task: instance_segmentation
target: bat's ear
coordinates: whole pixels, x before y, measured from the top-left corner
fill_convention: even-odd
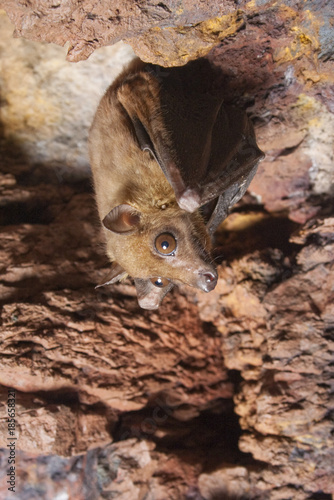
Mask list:
[[[140,212],[139,212],[129,205],[125,204],[121,204],[113,208],[104,218],[102,222],[105,228],[113,232],[118,233],[131,233],[135,231],[139,224],[140,220]]]
[[[95,289],[96,289],[103,286],[113,284],[119,281],[127,276],[127,274],[125,270],[116,262],[114,262],[111,267],[111,271],[108,276],[108,280],[105,282],[101,284],[96,286]]]
[[[144,309],[152,310],[157,309],[160,305],[165,295],[173,288],[173,284],[171,283],[161,289],[153,285],[150,280],[145,280],[136,278],[134,279],[135,285],[137,292],[137,296],[139,305]]]

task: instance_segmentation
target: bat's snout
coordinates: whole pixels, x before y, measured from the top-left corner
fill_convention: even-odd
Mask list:
[[[216,286],[218,277],[217,272],[213,269],[209,270],[204,270],[199,272],[199,276],[197,282],[197,286],[201,289],[206,292],[209,292],[213,290]]]

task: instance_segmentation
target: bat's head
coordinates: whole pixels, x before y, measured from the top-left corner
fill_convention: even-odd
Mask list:
[[[217,272],[210,259],[210,239],[203,219],[199,212],[188,213],[174,205],[169,207],[164,205],[160,208],[150,209],[147,213],[139,211],[127,204],[122,204],[112,209],[103,219],[103,224],[106,229],[107,243],[107,251],[114,262],[112,270],[113,275],[109,283],[114,283],[126,275],[134,277],[138,295],[138,300],[141,307],[148,309],[156,309],[160,304],[165,294],[171,289],[174,284],[185,284],[209,292],[215,288],[217,281]]]

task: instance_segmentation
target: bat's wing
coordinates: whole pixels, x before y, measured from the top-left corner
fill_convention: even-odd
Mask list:
[[[221,111],[225,115],[223,119],[218,118],[215,124],[212,145],[212,152],[210,160],[210,171],[208,176],[208,180],[204,187],[203,196],[205,199],[214,189],[214,185],[217,183],[219,196],[214,210],[207,224],[207,228],[211,234],[215,231],[218,226],[227,216],[231,207],[241,199],[252,180],[256,172],[259,160],[264,156],[261,150],[257,147],[252,123],[244,112],[236,108],[226,106]],[[228,129],[228,135],[229,139],[225,142],[218,139],[223,136],[225,129]],[[222,161],[223,157],[227,161]],[[211,174],[213,178],[211,181]]]
[[[244,111],[222,105],[222,97],[210,88],[214,75],[209,63],[205,61],[198,65],[191,63],[181,68],[170,68],[162,74],[157,73],[156,67],[148,66],[148,70],[138,73],[124,82],[118,91],[118,97],[129,116],[142,149],[149,150],[156,159],[174,190],[179,207],[191,212],[220,196],[220,207],[225,207],[227,211],[243,194],[255,173],[257,163],[263,154],[257,146],[252,125]]]
[[[232,183],[231,186],[224,190],[224,192],[218,197],[217,202],[206,225],[210,235],[212,235],[215,231],[219,225],[228,215],[231,207],[241,199],[247,189],[255,174],[257,169],[257,162],[251,170],[247,172],[247,173],[240,183],[240,181]]]

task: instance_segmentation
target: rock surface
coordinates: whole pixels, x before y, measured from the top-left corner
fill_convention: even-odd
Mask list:
[[[97,48],[124,40],[131,44],[138,56],[142,59],[165,66],[181,65],[194,58],[202,56],[221,41],[233,36],[265,11],[276,25],[269,36],[274,39],[281,37],[288,42],[277,55],[277,60],[282,58],[295,59],[300,51],[319,51],[323,58],[329,58],[333,47],[332,13],[330,0],[308,0],[301,4],[297,0],[276,2],[272,0],[247,2],[242,0],[235,3],[230,0],[204,2],[200,0],[168,0],[163,2],[143,0],[136,0],[100,2],[70,0],[65,3],[45,0],[32,0],[28,2],[16,2],[12,0],[1,0],[0,7],[5,9],[16,28],[15,36],[22,36],[30,40],[52,42],[63,46],[68,44],[68,60],[75,61],[86,59]],[[311,70],[310,78],[315,76]],[[286,22],[282,25],[282,16]],[[278,16],[278,22],[274,19]]]
[[[236,32],[242,23],[239,13],[234,11],[234,3],[229,0],[222,2],[215,1],[189,0],[178,2],[171,0],[164,2],[141,0],[98,2],[70,0],[65,4],[55,1],[36,1],[16,3],[11,0],[3,0],[0,5],[6,10],[16,27],[15,36],[21,36],[36,41],[44,41],[56,43],[62,46],[68,43],[68,60],[75,61],[86,59],[96,49],[102,46],[113,44],[121,40],[126,40],[139,51],[137,53],[143,60],[155,58],[155,62],[164,65],[184,64],[188,60],[187,49],[192,52],[192,58],[200,56],[207,52],[220,40]]]
[[[199,297],[198,307],[201,319],[213,322],[222,335],[222,350],[226,367],[240,372],[243,381],[235,398],[235,411],[240,417],[240,425],[244,431],[239,442],[240,450],[250,453],[257,459],[272,465],[272,469],[263,470],[263,479],[272,486],[270,498],[305,498],[305,491],[332,491],[334,452],[332,436],[333,422],[330,408],[332,404],[330,389],[332,383],[333,339],[331,335],[334,323],[334,221],[333,217],[310,222],[286,241],[280,241],[284,246],[245,251],[237,248],[221,270],[219,285],[213,293],[216,297]],[[228,232],[233,234],[233,225],[238,226],[240,216],[231,215]],[[251,482],[259,483],[260,477],[250,471]],[[239,230],[238,236],[247,241],[250,235]],[[285,238],[280,222],[276,222],[276,230]],[[225,482],[223,470],[221,482]]]
[[[6,148],[19,151],[20,155],[25,157],[25,162],[31,165],[40,164],[50,169],[60,182],[66,179],[82,179],[83,175],[90,176],[87,146],[88,131],[100,98],[122,67],[135,56],[129,46],[121,43],[111,47],[106,47],[93,54],[89,60],[74,65],[65,61],[65,50],[53,44],[40,44],[12,38],[13,28],[4,12],[0,12],[0,57],[1,67],[0,78],[2,135],[6,142]]]
[[[333,35],[330,2],[252,2],[245,4],[195,2],[110,4],[110,12],[88,2],[1,2],[16,24],[17,33],[39,40],[73,44],[72,60],[87,57],[94,48],[126,37],[142,57],[164,65],[179,64],[217,45],[207,56],[221,68],[226,101],[245,108],[253,119],[260,147],[267,153],[247,194],[216,234],[215,251],[221,281],[211,294],[175,289],[156,313],[140,310],[131,281],[95,292],[108,269],[90,185],[85,141],[94,110],[103,91],[134,53],[124,44],[99,49],[87,60],[71,66],[60,47],[10,38],[11,29],[3,13],[1,17],[1,233],[0,244],[1,266],[0,447],[0,497],[11,499],[6,476],[11,455],[8,421],[8,387],[16,391],[16,499],[85,498],[223,500],[231,498],[281,500],[330,499],[333,492],[333,377],[334,283],[333,143],[334,137]],[[204,26],[211,41],[203,45]],[[194,42],[195,31],[202,45]]]

